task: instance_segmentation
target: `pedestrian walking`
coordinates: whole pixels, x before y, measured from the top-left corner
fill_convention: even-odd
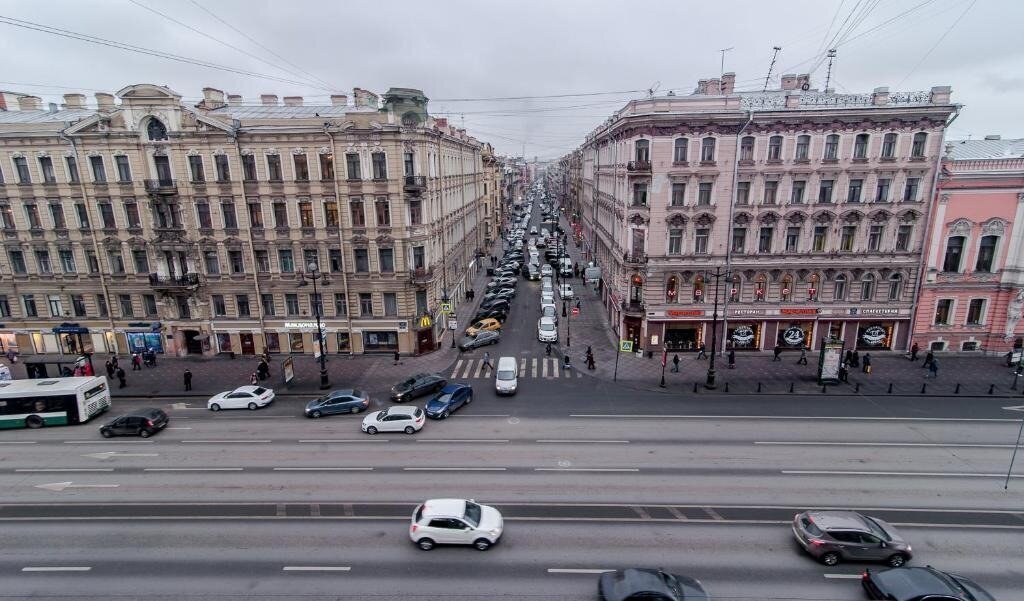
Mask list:
[[[186,368],[183,375],[185,391],[192,391],[192,372],[187,368]]]
[[[848,362],[845,360],[841,362],[838,375],[841,382],[848,382]]]
[[[482,365],[486,367],[489,372],[492,368],[489,352],[485,351],[482,361]]]
[[[679,372],[679,368],[680,360],[678,354],[674,354],[672,361],[673,365],[672,372]]]
[[[16,352],[12,349],[9,348],[6,353],[7,358],[12,364],[17,362],[17,356]]]
[[[845,353],[843,361],[848,365],[851,365],[853,360],[853,354],[852,350],[847,350]]]
[[[696,358],[697,360],[703,359],[707,359],[706,346],[702,341],[698,348],[698,354]]]
[[[150,367],[156,367],[156,351],[151,347],[147,349],[147,354],[145,363]]]
[[[935,361],[934,354],[933,352],[929,350],[926,355],[922,368],[929,368],[930,364]]]
[[[797,362],[798,365],[808,365],[807,354],[806,348],[801,348],[800,356]]]
[[[125,371],[121,368],[117,368],[116,373],[117,378],[119,381],[119,388],[122,389],[126,387],[126,376]]]
[[[259,381],[257,372],[252,372],[251,376],[250,377],[250,384],[253,386],[257,386]]]
[[[394,365],[398,365],[398,364],[400,360],[400,353],[397,349],[394,353],[393,357]]]
[[[728,361],[728,369],[735,369],[735,350],[731,349],[727,355]]]
[[[552,347],[550,342],[546,344],[546,350],[545,348],[546,356],[551,356],[552,352]]]
[[[266,360],[261,358],[257,368],[257,372],[260,380],[266,379],[269,375],[269,366],[266,361]]]
[[[938,370],[938,364],[937,359],[933,358],[929,364],[929,373],[933,379],[937,378]],[[928,377],[928,375],[925,376]]]
[[[116,356],[117,355],[112,355],[111,358],[111,363],[115,372],[118,368],[118,360]]]
[[[592,354],[587,356],[586,361],[587,368],[588,370],[592,370],[596,369],[594,356]]]
[[[113,364],[109,358],[105,363],[105,367],[107,374],[108,379],[113,379],[115,371]]]
[[[774,353],[773,362],[780,361],[782,361],[780,357],[782,352],[782,348],[781,346],[777,344],[774,348]]]
[[[137,353],[133,353],[132,359],[131,364],[132,362],[132,371],[136,371],[141,370],[141,356]]]
[[[863,359],[863,367],[862,369],[865,374],[870,374],[872,370],[871,361],[871,357],[870,353],[866,353]]]
[[[909,359],[912,363],[917,360],[920,346],[915,342],[912,346],[910,350],[910,355]]]

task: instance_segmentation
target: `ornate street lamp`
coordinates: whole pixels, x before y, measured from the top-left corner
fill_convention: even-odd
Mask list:
[[[317,284],[317,280],[323,279],[323,284],[327,285],[329,282],[326,275],[321,273],[316,263],[311,262],[307,265],[307,273],[300,275],[299,287],[303,287],[308,284],[307,278],[313,282],[313,294],[315,301],[313,308],[315,315],[317,327],[317,335],[320,354],[319,358],[320,368],[320,389],[325,390],[331,387],[326,366],[326,361],[323,331],[321,323],[322,299],[318,291]]]

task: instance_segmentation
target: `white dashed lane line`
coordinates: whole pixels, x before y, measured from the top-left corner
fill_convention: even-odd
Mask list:
[[[347,572],[351,571],[351,567],[347,566],[285,566],[281,569],[286,572],[315,572],[319,571],[324,572]]]
[[[22,572],[86,572],[91,570],[91,567],[83,566],[28,566],[21,569]]]

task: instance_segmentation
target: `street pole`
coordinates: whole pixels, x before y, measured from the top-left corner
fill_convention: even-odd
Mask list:
[[[662,366],[661,375],[661,379],[659,387],[664,388],[666,387],[665,378],[665,370],[667,362],[667,348],[663,348]]]
[[[712,331],[712,353],[710,354],[709,365],[706,378],[705,388],[711,390],[716,389],[716,378],[715,363],[717,352],[717,328],[718,316],[717,312],[718,306],[719,288],[719,284],[722,277],[728,277],[729,273],[721,273],[721,267],[716,267],[716,273],[707,275],[715,277],[716,281],[715,286],[713,312]]]
[[[613,382],[617,380],[617,372],[619,361],[619,355],[621,354],[621,350],[616,344],[615,353],[615,361],[613,377]]]
[[[322,299],[318,292],[317,281],[325,276],[319,272],[318,266],[314,263],[310,263],[307,267],[308,271],[307,275],[313,284],[313,294],[316,302],[313,307],[317,325],[317,335],[320,354],[319,358],[320,370],[320,389],[325,390],[331,387],[327,371],[323,331],[321,323],[321,312]]]

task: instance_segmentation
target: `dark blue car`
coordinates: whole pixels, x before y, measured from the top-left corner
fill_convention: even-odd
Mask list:
[[[472,403],[473,393],[471,386],[463,384],[448,384],[439,392],[426,403],[425,411],[427,416],[434,419],[445,419],[454,411],[466,404]]]
[[[320,418],[321,416],[345,413],[358,413],[368,409],[370,400],[368,394],[358,389],[343,389],[334,391],[308,402],[304,411],[305,417]]]

